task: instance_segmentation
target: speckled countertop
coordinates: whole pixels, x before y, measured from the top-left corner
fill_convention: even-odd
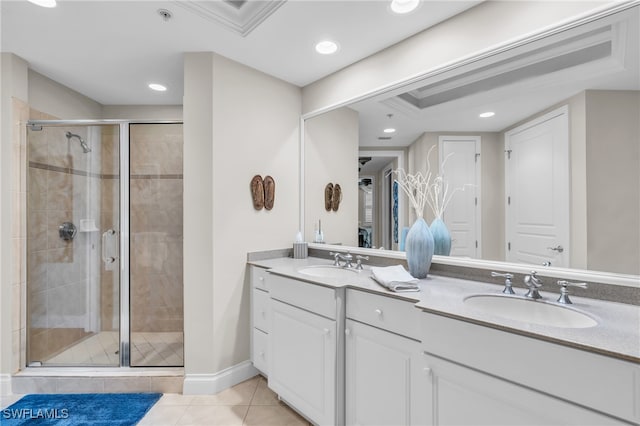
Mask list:
[[[639,306],[590,299],[571,295],[573,303],[570,308],[587,314],[598,322],[596,326],[584,328],[570,328],[546,326],[509,319],[473,308],[463,302],[467,296],[479,294],[501,294],[502,287],[492,284],[487,284],[455,278],[443,277],[431,275],[419,282],[420,292],[394,293],[377,284],[371,277],[370,269],[366,266],[363,271],[343,274],[345,277],[335,278],[311,276],[298,271],[303,268],[314,265],[332,265],[330,260],[310,257],[303,259],[281,258],[249,261],[249,264],[270,269],[271,273],[333,288],[352,288],[415,302],[415,307],[424,311],[506,331],[625,360],[640,363],[640,310]],[[543,286],[541,293],[545,301],[554,302],[558,298],[558,293],[546,292]],[[516,287],[516,293],[522,295],[524,290]]]

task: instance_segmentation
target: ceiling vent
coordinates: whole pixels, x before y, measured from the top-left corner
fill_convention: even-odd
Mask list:
[[[261,24],[267,18],[286,2],[286,0],[260,1],[235,0],[211,1],[175,0],[172,2],[210,21],[220,24],[224,27],[244,37]]]

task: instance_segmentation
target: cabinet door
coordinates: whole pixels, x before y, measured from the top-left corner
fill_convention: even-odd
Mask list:
[[[627,424],[615,419],[587,409],[492,376],[430,355],[425,355],[425,367],[431,373],[424,379],[430,382],[429,391],[425,402],[431,414],[429,425],[510,425],[594,425]]]
[[[315,423],[322,425],[330,425],[336,422],[335,408],[336,382],[336,322],[326,318],[272,299],[271,326],[269,337],[269,387],[282,398]]]
[[[346,425],[391,425],[395,426],[415,424],[420,424],[419,405],[424,406],[424,401],[413,401],[417,395],[415,387],[418,383],[419,373],[416,368],[421,353],[419,342],[351,320],[346,320]]]

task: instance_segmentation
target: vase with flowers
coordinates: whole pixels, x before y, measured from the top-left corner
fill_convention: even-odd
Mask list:
[[[446,225],[443,220],[443,214],[457,191],[464,191],[467,185],[452,190],[443,178],[444,167],[447,160],[452,154],[448,155],[442,163],[439,174],[432,174],[429,160],[435,145],[427,153],[427,170],[425,174],[419,172],[415,174],[409,174],[401,169],[393,170],[397,177],[396,181],[407,196],[414,210],[417,219],[409,230],[405,242],[405,250],[410,274],[416,278],[425,278],[430,268],[433,254],[449,256],[451,249],[451,237]],[[423,217],[424,207],[428,204],[434,216],[433,223],[429,227]]]
[[[427,202],[430,179],[430,174],[424,175],[422,173],[412,174],[407,174],[403,169],[398,169],[393,172],[397,175],[396,181],[406,194],[413,208],[417,218],[411,227],[406,237],[405,244],[406,257],[410,274],[417,279],[426,278],[430,268],[434,247],[434,239],[429,227],[423,217],[424,209]]]

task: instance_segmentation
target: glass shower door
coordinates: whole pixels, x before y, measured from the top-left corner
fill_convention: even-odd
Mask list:
[[[130,155],[130,202],[129,206],[130,222],[130,310],[131,314],[130,357],[132,367],[183,366],[183,269],[182,265],[183,231],[183,131],[181,123],[161,123],[143,124],[129,125]]]
[[[120,260],[118,239],[120,231],[120,169],[119,160],[120,128],[119,124],[103,125],[53,125],[36,122],[27,128],[28,153],[27,196],[27,366],[120,366],[120,316]]]

